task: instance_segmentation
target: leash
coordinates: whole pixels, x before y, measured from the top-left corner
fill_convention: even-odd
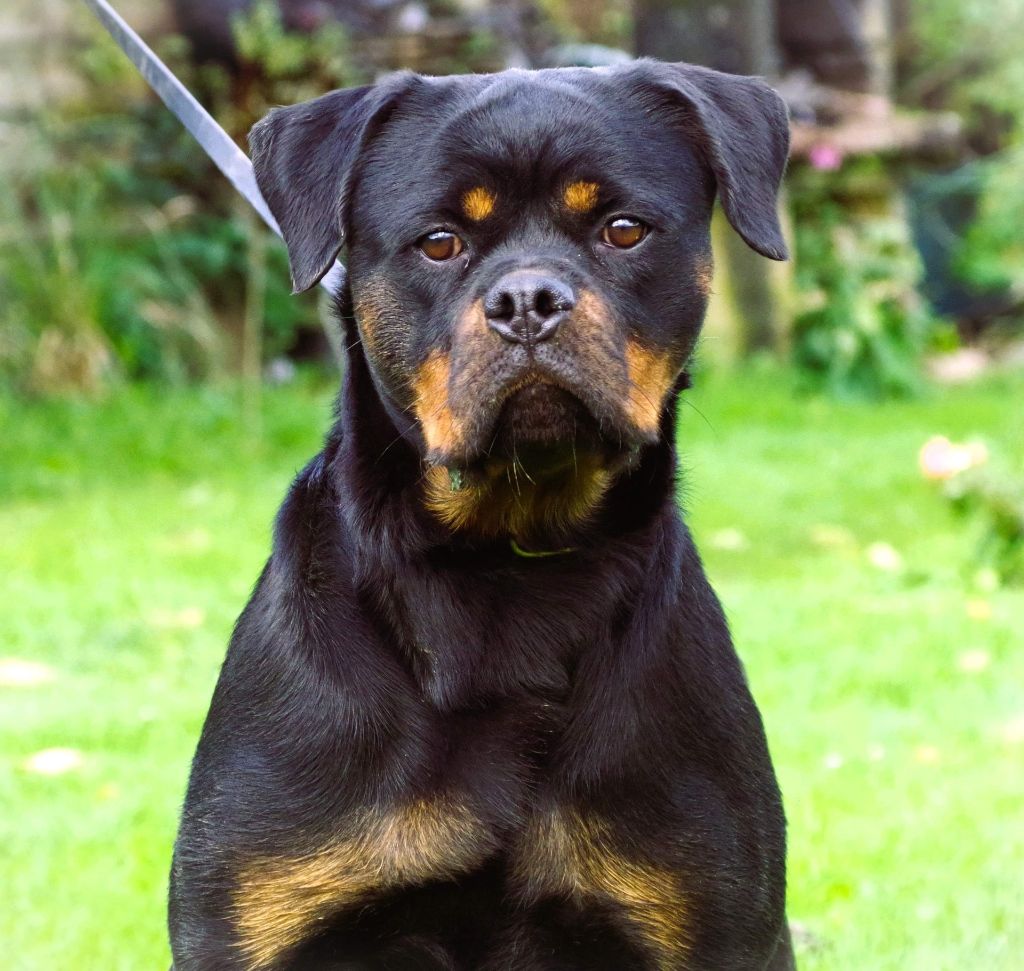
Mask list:
[[[184,85],[106,0],[83,0],[157,95],[200,145],[208,156],[275,234],[281,235],[280,229],[261,194],[255,179],[251,162],[246,155]],[[346,281],[346,269],[337,261],[320,282],[332,296]]]

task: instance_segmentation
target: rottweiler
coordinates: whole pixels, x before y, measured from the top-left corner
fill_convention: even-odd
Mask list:
[[[785,104],[763,81],[681,64],[638,61],[624,66],[433,78],[406,73],[271,112],[249,135],[257,181],[284,234],[296,292],[313,287],[345,248],[350,276],[336,300],[348,337],[347,370],[324,448],[297,476],[276,519],[271,555],[235,628],[192,767],[171,873],[169,926],[176,970],[568,971],[572,969],[792,969],[794,961],[785,918],[785,819],[760,717],[677,501],[676,413],[713,277],[709,223],[716,194],[733,229],[764,257],[786,258],[775,202],[789,147]]]

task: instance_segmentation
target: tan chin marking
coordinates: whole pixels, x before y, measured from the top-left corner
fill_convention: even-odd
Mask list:
[[[595,511],[612,481],[612,474],[597,456],[579,455],[575,469],[566,469],[565,474],[531,480],[523,471],[504,461],[494,461],[478,479],[453,490],[449,470],[441,465],[430,468],[425,475],[425,501],[428,508],[437,518],[451,529],[488,537],[507,537],[523,540],[536,539],[542,543],[584,523]]]
[[[239,946],[251,971],[267,967],[287,951],[309,937],[320,922],[374,894],[394,887],[454,876],[480,864],[495,848],[495,839],[485,825],[464,806],[444,799],[433,801],[422,800],[387,811],[365,812],[353,821],[351,837],[341,839],[305,856],[256,858],[240,871],[233,897],[233,911]]]
[[[462,206],[464,214],[472,221],[478,222],[488,219],[493,213],[497,203],[496,195],[490,190],[482,186],[476,186],[462,195]]]
[[[626,359],[629,382],[629,387],[625,410],[628,418],[639,431],[655,435],[659,428],[661,413],[668,393],[675,377],[675,370],[669,354],[649,349],[629,338],[626,348]]]
[[[537,816],[521,837],[519,854],[515,862],[515,877],[529,897],[539,897],[553,894],[614,905],[627,932],[650,952],[657,968],[666,971],[681,967],[691,946],[687,902],[680,875],[666,868],[627,856],[616,843],[611,827],[602,819],[572,810],[558,809]]]
[[[461,424],[452,413],[448,395],[448,390],[451,368],[449,355],[439,350],[431,353],[416,372],[413,384],[413,409],[421,425],[428,450],[454,454],[461,446],[463,434]]]
[[[596,182],[584,181],[575,181],[566,186],[563,193],[563,202],[567,209],[574,213],[581,214],[591,211],[597,204],[599,196],[599,186]]]

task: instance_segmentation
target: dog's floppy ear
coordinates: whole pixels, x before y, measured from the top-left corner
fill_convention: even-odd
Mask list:
[[[789,141],[788,113],[784,101],[772,88],[758,78],[727,74],[688,64],[665,64],[649,60],[644,66],[655,86],[686,109],[707,161],[716,179],[719,197],[729,222],[750,247],[765,256],[778,261],[789,257],[777,215],[777,195],[788,157]]]
[[[360,154],[408,87],[414,75],[407,73],[392,76],[376,85],[334,91],[315,100],[273,110],[250,130],[249,142],[256,181],[280,227],[288,250],[294,293],[310,289],[325,275],[346,240],[348,210],[354,175]]]

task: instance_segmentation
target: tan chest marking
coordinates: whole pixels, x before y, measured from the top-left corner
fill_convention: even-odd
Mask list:
[[[687,920],[687,903],[679,874],[654,864],[629,857],[617,846],[607,822],[567,810],[558,810],[538,818],[523,837],[521,854],[516,863],[516,875],[533,894],[558,894],[616,904],[638,937],[647,947],[660,970],[667,971],[677,968],[691,946]]]
[[[464,214],[472,221],[477,222],[485,220],[493,214],[497,203],[496,195],[490,190],[482,186],[476,186],[462,195],[462,206]]]
[[[597,204],[599,196],[599,186],[596,182],[584,181],[575,181],[566,186],[563,193],[563,202],[567,209],[574,213],[581,214],[591,211]]]
[[[375,892],[458,874],[483,861],[495,848],[495,839],[486,826],[465,807],[445,801],[418,801],[385,813],[366,813],[352,825],[353,835],[329,844],[312,854],[294,857],[268,857],[248,862],[239,873],[232,901],[239,946],[251,971],[265,967],[286,951],[309,937],[318,923]]]
[[[627,342],[626,353],[629,387],[626,409],[628,418],[640,430],[652,433],[657,432],[664,403],[675,377],[675,369],[668,353],[651,350],[631,339]]]

